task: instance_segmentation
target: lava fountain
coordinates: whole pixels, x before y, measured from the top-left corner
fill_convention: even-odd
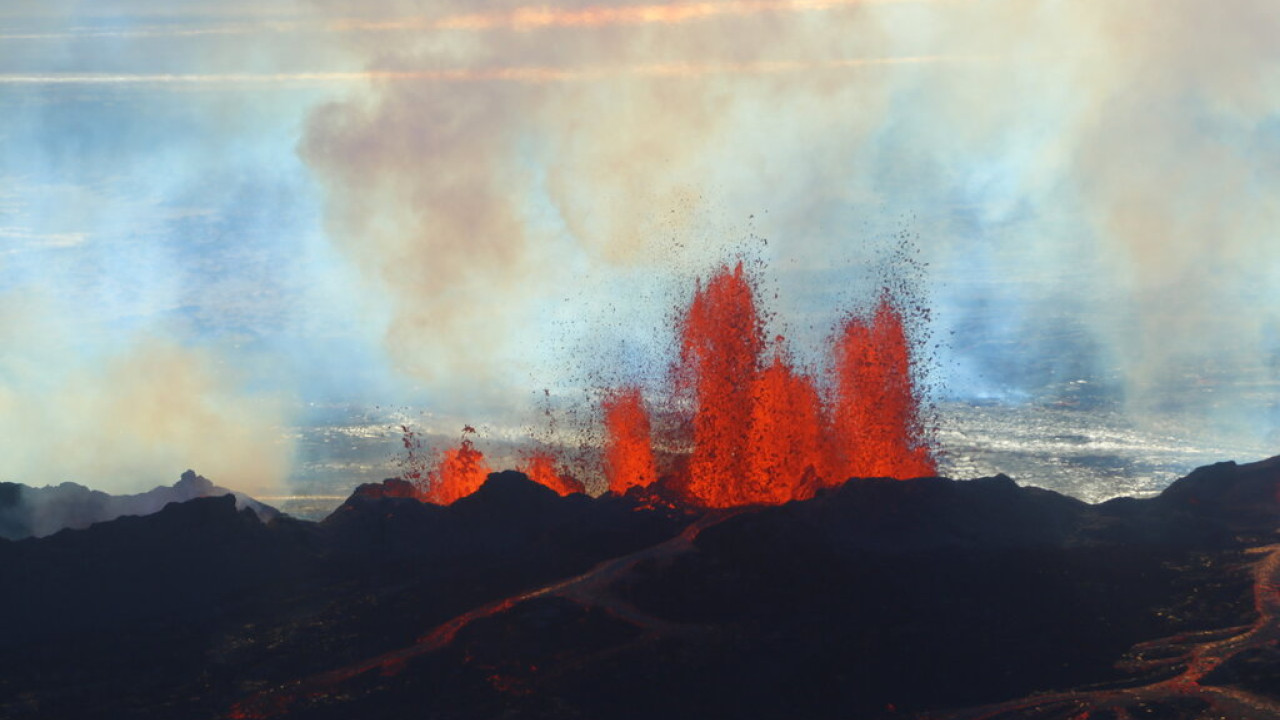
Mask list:
[[[467,425],[463,431],[463,437],[458,446],[445,450],[439,454],[433,467],[425,472],[417,471],[413,482],[420,500],[440,504],[450,504],[473,493],[481,487],[491,472],[482,452],[475,448],[470,436],[476,434],[475,429]],[[405,445],[412,454],[411,440],[406,436]],[[411,467],[418,465],[410,460]]]
[[[902,312],[886,290],[870,317],[849,316],[833,342],[831,375],[825,399],[816,379],[793,368],[782,336],[773,339],[771,359],[763,361],[767,346],[751,280],[739,262],[735,267],[722,266],[704,286],[699,285],[680,325],[680,360],[675,376],[678,390],[692,397],[692,446],[687,478],[678,479],[689,503],[709,507],[774,504],[811,497],[817,490],[855,476],[907,478],[932,475],[937,471],[919,419],[919,399],[912,380],[912,349]]]
[[[556,458],[550,453],[545,451],[537,451],[527,455],[517,469],[533,480],[565,496],[575,493],[585,493],[585,488],[581,482],[559,468]]]
[[[604,450],[605,456],[605,472],[610,491],[621,494],[634,486],[648,486],[657,479],[652,442],[650,418],[645,407],[641,390],[636,387],[627,387],[609,393],[602,402],[602,413],[607,438]]]
[[[936,468],[929,447],[922,441],[918,399],[911,377],[911,347],[901,313],[887,293],[882,296],[871,318],[849,317],[835,343],[836,400],[833,418],[840,464],[836,477],[884,477],[909,478],[936,474]]]
[[[913,379],[913,346],[899,302],[886,288],[869,314],[851,313],[833,336],[825,376],[797,370],[782,335],[767,341],[752,278],[740,263],[721,266],[705,283],[699,282],[678,323],[678,355],[666,394],[672,404],[660,417],[677,419],[678,428],[662,428],[662,437],[674,437],[687,452],[662,474],[655,458],[654,429],[644,393],[634,385],[606,391],[600,409],[605,435],[602,449],[608,490],[619,494],[655,483],[661,476],[684,504],[712,508],[781,503],[812,497],[819,489],[836,485],[851,477],[912,478],[936,474],[936,466],[920,416],[920,401]],[[480,488],[490,470],[468,435],[475,431],[468,427],[459,446],[437,454],[433,469],[417,469],[408,435],[405,442],[420,499],[445,505]],[[528,455],[521,468],[530,478],[563,494],[583,491],[582,484],[557,469],[556,458],[545,451]]]

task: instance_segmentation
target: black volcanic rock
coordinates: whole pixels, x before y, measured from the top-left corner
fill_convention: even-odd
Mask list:
[[[366,557],[371,554],[385,560],[393,572],[400,572],[400,563],[430,563],[442,568],[455,567],[461,572],[525,579],[584,570],[592,563],[651,545],[676,533],[692,519],[677,511],[644,508],[626,499],[612,497],[593,499],[583,495],[561,496],[518,472],[493,473],[477,492],[446,507],[385,493],[358,491],[321,523],[334,561],[351,561],[367,567]]]
[[[1248,561],[1213,517],[1188,512],[1167,501],[1136,501],[1102,508],[996,477],[964,482],[945,480],[855,480],[802,503],[708,514],[687,543],[660,545],[603,566],[542,595],[484,610],[465,622],[452,642],[434,651],[414,651],[395,675],[363,674],[359,683],[316,684],[302,698],[285,695],[288,718],[429,716],[443,718],[730,717],[878,718],[997,701],[1031,693],[1127,679],[1115,664],[1135,644],[1165,635],[1245,624],[1253,620]],[[1210,708],[1208,703],[1186,701],[1174,708]]]
[[[823,533],[822,542],[841,549],[874,551],[892,554],[914,553],[942,549],[1055,546],[1066,544],[1078,529],[1090,506],[1080,501],[1038,488],[1022,488],[1003,475],[962,482],[933,478],[904,481],[885,479],[855,479],[822,494],[812,502],[791,504],[776,511],[783,514],[795,513],[795,525],[820,529]],[[733,523],[746,520],[737,517],[710,532],[727,532]]]
[[[234,700],[255,689],[411,644],[432,627],[479,604],[590,568],[595,563],[658,543],[680,531],[690,520],[681,514],[647,510],[625,501],[547,495],[520,474],[499,474],[469,501],[444,508],[384,493],[358,492],[321,524],[281,517],[264,523],[228,496],[170,504],[159,512],[0,545],[0,717],[47,718],[124,717],[138,718],[219,717]]]
[[[657,495],[560,497],[518,473],[495,473],[476,494],[445,507],[416,501],[399,480],[361,487],[322,524],[279,518],[265,524],[227,498],[198,500],[45,538],[0,543],[0,718],[587,718],[720,717],[889,718],[926,712],[939,717],[1068,718],[1095,707],[1094,717],[1231,717],[1210,699],[1160,695],[1158,681],[1181,672],[1178,644],[1231,636],[1252,623],[1271,621],[1255,609],[1252,572],[1274,534],[1279,462],[1201,469],[1156,498],[1091,505],[999,477],[976,480],[854,480],[809,500],[773,507],[692,513],[666,506]],[[1275,644],[1240,642],[1239,651],[1202,680],[1223,692],[1274,692]],[[1078,686],[1155,684],[1117,714]],[[968,714],[963,708],[1057,691],[1081,700],[1040,700]]]
[[[1280,517],[1280,506],[1275,479],[1280,473],[1280,457],[1270,459],[1243,465],[1227,462],[1199,468],[1170,485],[1158,498],[1157,504],[1171,512],[1180,511],[1188,516],[1216,521],[1243,532],[1273,525]]]
[[[452,507],[461,509],[465,511],[504,516],[513,520],[533,517],[543,512],[554,512],[561,496],[553,490],[531,480],[525,474],[514,471],[504,471],[489,475],[486,481],[476,492],[453,503]]]
[[[161,512],[142,517],[128,516],[83,530],[65,530],[41,540],[29,539],[0,546],[0,562],[6,581],[0,596],[0,615],[11,621],[10,630],[0,634],[0,647],[36,638],[46,639],[78,634],[121,623],[187,621],[206,617],[246,590],[280,575],[288,566],[280,567],[290,551],[283,533],[270,531],[251,510],[237,510],[234,498],[228,495],[168,504]]]
[[[416,498],[416,492],[414,486],[409,482],[399,478],[391,478],[379,483],[365,483],[356,488],[348,502],[359,499],[402,498]]]
[[[44,537],[66,528],[79,529],[127,515],[147,515],[157,512],[171,502],[182,502],[197,498],[234,495],[237,508],[250,508],[265,522],[279,516],[279,511],[244,494],[221,487],[188,469],[173,486],[160,486],[143,493],[131,495],[112,495],[71,482],[65,482],[59,485],[36,488],[14,483],[0,483],[0,537],[16,540],[31,536]]]

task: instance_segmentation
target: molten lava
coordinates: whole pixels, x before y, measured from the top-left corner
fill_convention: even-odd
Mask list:
[[[576,493],[585,493],[585,489],[581,482],[558,469],[556,459],[548,452],[534,452],[526,457],[518,469],[531,479],[551,489],[564,496]]]
[[[816,491],[855,476],[909,478],[936,474],[934,462],[919,417],[919,401],[912,382],[911,345],[901,312],[891,297],[883,296],[870,319],[850,317],[834,343],[829,397],[825,400],[815,380],[791,367],[781,336],[775,340],[770,362],[761,362],[767,345],[751,282],[740,263],[733,268],[723,267],[703,286],[699,285],[680,324],[680,356],[675,378],[678,393],[692,409],[688,418],[689,462],[673,479],[689,504],[718,508],[754,504],[778,504],[811,497]],[[620,448],[637,455],[636,436],[619,414],[617,399],[606,400],[607,449]]]
[[[654,427],[640,389],[628,386],[605,394],[601,408],[605,430],[603,462],[609,490],[622,494],[632,487],[652,485],[659,477],[653,436],[662,436],[664,449],[684,447],[682,457],[666,456],[667,490],[691,505],[714,508],[783,503],[812,497],[820,488],[834,486],[851,477],[890,477],[902,479],[934,475],[936,469],[920,418],[919,401],[912,379],[912,345],[899,304],[886,292],[868,316],[851,315],[835,335],[828,375],[820,381],[794,368],[782,337],[767,342],[751,279],[740,262],[735,267],[722,266],[705,284],[699,283],[679,323],[679,357],[674,372],[674,403],[659,418],[680,418]],[[465,433],[460,446],[438,455],[434,469],[424,469],[418,440],[406,426],[404,443],[409,455],[405,477],[417,487],[421,499],[446,505],[479,489],[490,473],[483,457]],[[559,469],[556,458],[544,452],[528,455],[520,469],[529,477],[563,495],[584,491],[583,485]]]
[[[443,452],[435,468],[428,472],[425,479],[419,484],[420,499],[437,504],[450,504],[473,493],[481,487],[491,472],[481,452],[475,448],[471,440],[464,437],[459,446]]]
[[[906,478],[933,475],[936,469],[928,447],[922,441],[917,399],[911,380],[911,348],[900,313],[889,297],[883,295],[870,321],[855,317],[849,318],[835,343],[835,370],[837,381],[834,420],[839,452],[839,477],[885,477]]]
[[[630,487],[651,485],[657,478],[651,435],[650,420],[639,388],[632,387],[615,391],[606,396],[602,403],[603,419],[607,435],[604,449],[605,473],[610,491],[620,494],[625,493]]]
[[[750,432],[754,407],[752,387],[759,369],[760,355],[764,347],[763,328],[756,310],[753,291],[740,263],[731,271],[724,267],[703,287],[698,288],[681,325],[680,365],[678,380],[684,390],[691,392],[697,409],[692,420],[693,445],[686,488],[691,499],[709,507],[726,507],[751,503],[743,483],[749,472]]]
[[[810,497],[825,480],[835,477],[832,445],[821,398],[811,378],[796,373],[778,353],[768,366],[756,376],[752,386],[753,409],[749,437],[749,465],[744,495],[753,503],[778,504],[794,499]]]

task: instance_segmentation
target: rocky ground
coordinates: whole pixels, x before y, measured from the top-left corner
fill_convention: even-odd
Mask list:
[[[1088,504],[1000,477],[977,480],[855,480],[803,503],[703,513],[678,509],[656,495],[562,498],[514,473],[495,474],[479,493],[443,509],[407,498],[395,482],[364,487],[321,524],[280,518],[264,523],[228,498],[200,499],[46,538],[0,544],[0,718],[627,718],[736,717],[749,718],[1245,718],[1280,717],[1280,552],[1276,539],[1280,460],[1242,466],[1227,463],[1200,469],[1153,499]]]

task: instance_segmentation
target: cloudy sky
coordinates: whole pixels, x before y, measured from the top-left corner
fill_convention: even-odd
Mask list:
[[[920,252],[936,343],[930,381],[945,397],[1014,403],[1050,401],[1056,383],[1088,378],[1137,421],[1175,406],[1218,432],[1274,435],[1273,401],[1263,398],[1280,344],[1280,12],[1270,0],[715,0],[698,2],[328,1],[8,0],[0,17],[0,478],[40,484],[68,479],[114,490],[147,488],[193,466],[227,486],[269,488],[297,459],[286,428],[316,421],[318,409],[397,405],[483,420],[517,411],[545,389],[567,396],[598,378],[653,381],[661,372],[671,309],[694,276],[735,252],[766,259],[778,328],[803,348],[816,346],[842,312],[871,293],[903,236]]]

